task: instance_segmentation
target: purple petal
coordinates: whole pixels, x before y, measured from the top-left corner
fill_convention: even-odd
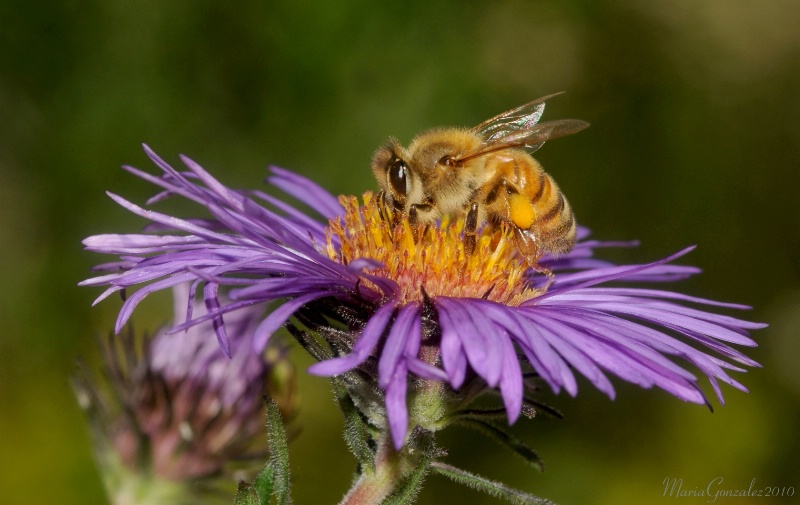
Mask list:
[[[325,218],[330,219],[344,214],[344,209],[335,197],[316,183],[300,175],[272,165],[270,169],[275,175],[268,178],[268,181],[273,185],[281,189],[288,194],[308,205],[319,213]]]
[[[350,371],[365,361],[373,351],[384,332],[395,311],[395,305],[387,304],[380,307],[370,319],[354,345],[352,353],[346,356],[318,362],[310,367],[308,371],[313,374],[323,376],[333,376]]]
[[[619,267],[608,269],[600,269],[609,271],[599,274],[594,271],[590,271],[586,272],[589,279],[583,282],[559,288],[554,284],[554,288],[543,295],[532,300],[524,305],[539,303],[548,298],[601,283],[608,282],[633,275],[665,264],[685,255],[694,250],[696,246],[690,246],[668,257],[658,261],[643,265]]]
[[[446,297],[436,297],[436,304],[447,312],[447,317],[450,326],[449,331],[453,331],[458,339],[470,365],[482,377],[489,375],[488,364],[489,344],[481,332],[476,330],[468,310],[462,305],[458,299]],[[495,369],[491,374],[495,379],[494,386],[499,380],[499,374]],[[500,354],[495,352],[496,357]]]
[[[216,240],[224,242],[230,240],[226,236],[212,232],[203,228],[197,226],[188,221],[152,211],[144,209],[113,193],[107,192],[108,195],[117,203],[131,212],[147,219],[206,238],[212,240]]]
[[[186,236],[164,235],[121,234],[102,234],[89,237],[82,241],[87,250],[120,254],[131,254],[161,250],[179,246],[192,245],[202,242],[202,238],[191,235]]]
[[[605,332],[599,327],[576,326],[583,322],[573,314],[564,318],[571,326],[550,318],[545,318],[541,312],[534,315],[530,314],[539,324],[547,328],[552,338],[564,339],[579,348],[585,349],[595,362],[621,378],[646,388],[656,385],[680,398],[697,403],[705,403],[705,399],[696,387],[696,380],[694,376],[668,360],[660,354],[633,340],[618,337],[612,332]],[[604,343],[603,338],[613,341]]]
[[[518,418],[521,412],[523,401],[523,392],[522,371],[513,345],[508,337],[503,334],[498,343],[502,347],[501,351],[503,358],[503,362],[502,375],[499,384],[510,425],[513,424]]]
[[[656,298],[672,299],[695,303],[742,310],[748,310],[752,308],[746,305],[723,302],[668,291],[637,288],[618,288],[594,288],[588,289],[584,292],[594,295],[612,295],[633,296],[643,298],[651,297]],[[571,294],[566,294],[562,296],[574,296]]]
[[[429,380],[442,382],[446,382],[450,379],[445,371],[437,367],[423,361],[417,358],[407,358],[405,361],[408,367],[409,371],[422,378]]]
[[[478,366],[470,360],[470,362],[475,369],[484,379],[490,387],[495,388],[499,383],[503,369],[503,361],[502,346],[497,343],[507,338],[502,327],[493,324],[491,320],[485,317],[479,312],[470,309],[468,301],[463,303],[464,313],[468,315],[473,324],[473,331],[483,342],[482,346],[486,351],[485,359]],[[468,359],[470,357],[468,346],[466,345]]]
[[[231,358],[231,353],[230,340],[226,332],[224,322],[221,315],[212,318],[212,325],[220,347],[227,357]],[[211,313],[219,309],[220,305],[218,294],[218,284],[210,283],[204,287],[204,300],[207,311]]]
[[[180,274],[157,281],[142,288],[137,291],[128,298],[123,305],[118,316],[115,327],[115,333],[119,334],[129,319],[137,305],[148,295],[156,291],[172,287],[182,283],[187,282],[192,280],[192,276],[188,274]]]
[[[601,391],[607,394],[611,399],[615,399],[615,391],[611,383],[608,379],[596,365],[590,354],[583,351],[581,347],[576,346],[552,333],[545,331],[544,336],[553,347],[566,361],[583,375]]]
[[[301,228],[306,228],[311,233],[313,233],[315,239],[320,241],[320,243],[325,243],[326,239],[325,233],[326,225],[323,223],[312,218],[288,204],[276,198],[261,191],[254,191],[252,194],[269,203],[288,215]]]
[[[411,331],[416,322],[420,317],[418,304],[409,304],[400,308],[396,319],[390,331],[380,357],[378,366],[379,378],[379,383],[382,388],[387,388],[389,383],[395,375],[395,371],[402,361],[401,358],[406,347],[408,339],[413,338]]]
[[[381,262],[377,260],[370,258],[358,258],[348,263],[348,269],[349,269],[355,272],[359,272],[363,270],[370,270],[383,268],[385,265]]]
[[[386,393],[386,405],[390,428],[392,438],[396,449],[400,450],[404,444],[405,439],[408,429],[408,412],[406,403],[407,389],[407,376],[408,370],[405,362],[400,362],[393,372],[388,383],[385,387]]]
[[[105,299],[109,296],[116,292],[123,290],[124,288],[120,286],[113,286],[108,288],[99,296],[93,301],[92,306],[96,305]],[[91,285],[88,283],[83,284],[78,285]]]
[[[222,184],[208,172],[190,158],[184,155],[180,155],[181,160],[193,173],[197,175],[201,182],[203,182],[209,190],[230,206],[239,210],[243,210],[241,206],[243,198],[242,195],[230,190]]]
[[[492,317],[512,333],[536,371],[540,374],[557,394],[563,386],[573,397],[577,392],[577,384],[573,374],[560,356],[550,345],[547,338],[542,334],[546,329],[526,321],[521,313],[501,310],[494,308],[492,312]]]
[[[656,323],[667,327],[680,328],[708,335],[717,339],[748,346],[755,346],[756,344],[753,340],[735,331],[730,330],[722,326],[689,316],[684,315],[679,312],[676,305],[674,311],[669,311],[641,303],[637,304],[627,303],[595,303],[590,306],[594,310],[610,313],[616,313],[636,317],[646,321]],[[567,303],[562,302],[560,306],[588,307],[584,304],[571,302]]]
[[[462,346],[456,326],[446,304],[439,303],[437,298],[436,308],[442,335],[440,346],[443,366],[449,376],[451,385],[455,389],[459,389],[465,380],[467,368],[467,359]]]
[[[314,300],[327,295],[327,293],[311,293],[288,301],[275,310],[266,318],[260,324],[255,331],[253,339],[253,351],[259,353],[263,352],[272,334],[280,327],[301,307]]]
[[[406,340],[406,345],[403,351],[404,356],[407,358],[415,358],[418,356],[421,345],[422,335],[422,319],[418,310],[416,316],[412,319]]]

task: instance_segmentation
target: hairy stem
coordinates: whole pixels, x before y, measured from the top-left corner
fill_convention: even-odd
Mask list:
[[[395,491],[398,487],[414,469],[419,460],[419,456],[415,456],[406,448],[399,452],[394,449],[387,430],[378,442],[379,446],[375,458],[375,466],[374,470],[365,469],[339,505],[377,505],[384,501],[389,495]]]

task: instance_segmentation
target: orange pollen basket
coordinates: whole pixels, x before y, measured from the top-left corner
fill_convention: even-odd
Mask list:
[[[443,222],[440,227],[431,226],[414,230],[404,218],[394,228],[383,218],[376,199],[370,191],[363,195],[364,206],[360,206],[355,196],[341,196],[340,201],[346,210],[343,222],[341,217],[330,221],[327,231],[327,253],[330,258],[345,265],[358,258],[371,258],[383,263],[384,267],[369,272],[393,280],[400,286],[402,303],[423,301],[422,287],[429,297],[444,296],[467,298],[482,298],[513,306],[541,295],[546,290],[531,287],[525,275],[529,265],[517,252],[512,232],[503,226],[485,230],[478,238],[474,252],[468,255],[465,249],[462,218],[453,223]],[[339,240],[340,247],[334,245],[334,236]],[[363,284],[370,285],[369,279],[362,279]]]

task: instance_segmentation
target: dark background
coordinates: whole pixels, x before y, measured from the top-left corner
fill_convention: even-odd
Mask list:
[[[747,317],[772,324],[754,336],[762,345],[749,353],[766,366],[737,377],[753,391],[747,394],[725,387],[727,405],[709,409],[616,381],[618,400],[611,402],[583,380],[578,398],[545,396],[566,414],[565,420],[535,419],[514,429],[543,456],[548,471],[538,474],[499,447],[457,428],[441,437],[453,463],[563,504],[665,503],[663,479],[683,478],[685,489],[703,488],[719,476],[722,489],[800,485],[797,466],[800,455],[799,416],[800,248],[798,189],[800,185],[800,11],[792,0],[639,2],[632,0],[445,2],[411,1],[377,6],[369,1],[310,2],[10,1],[0,3],[0,323],[0,493],[3,503],[103,504],[103,491],[92,458],[88,434],[67,382],[77,356],[93,354],[93,335],[109,330],[120,304],[116,299],[89,308],[99,290],[75,287],[102,258],[83,252],[80,239],[95,233],[137,231],[143,222],[115,205],[103,193],[108,189],[141,203],[154,189],[117,168],[125,162],[152,170],[139,145],[145,141],[169,161],[185,152],[231,186],[259,188],[270,163],[309,175],[335,193],[356,193],[375,187],[368,165],[373,150],[391,134],[407,143],[416,132],[436,125],[471,125],[537,97],[563,90],[568,93],[551,101],[544,119],[575,117],[593,123],[589,131],[547,144],[537,155],[568,196],[580,221],[602,239],[641,239],[641,248],[614,255],[616,260],[642,262],[658,259],[692,243],[700,247],[683,261],[702,267],[704,275],[675,287],[696,295],[754,305]],[[341,437],[342,422],[325,381],[303,373],[308,360],[300,357],[303,435],[292,446],[296,503],[335,503],[348,487],[354,466]],[[494,500],[432,476],[418,503],[498,503]],[[156,298],[137,313],[138,326],[156,327],[170,316]],[[780,503],[781,499],[738,498],[716,503]],[[705,498],[680,498],[681,503],[706,503]]]

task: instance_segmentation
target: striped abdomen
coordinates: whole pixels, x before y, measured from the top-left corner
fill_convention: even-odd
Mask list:
[[[545,172],[541,172],[540,184],[536,191],[531,198],[531,202],[534,206],[535,218],[531,231],[537,236],[542,252],[567,253],[574,247],[577,229],[574,214],[568,201],[559,188],[555,181]]]
[[[484,200],[490,220],[498,220],[513,223],[526,236],[523,254],[537,257],[544,253],[567,253],[574,247],[576,236],[576,224],[573,212],[569,203],[554,180],[544,171],[539,163],[524,151],[516,150],[486,161],[487,172],[494,174],[483,188]]]

